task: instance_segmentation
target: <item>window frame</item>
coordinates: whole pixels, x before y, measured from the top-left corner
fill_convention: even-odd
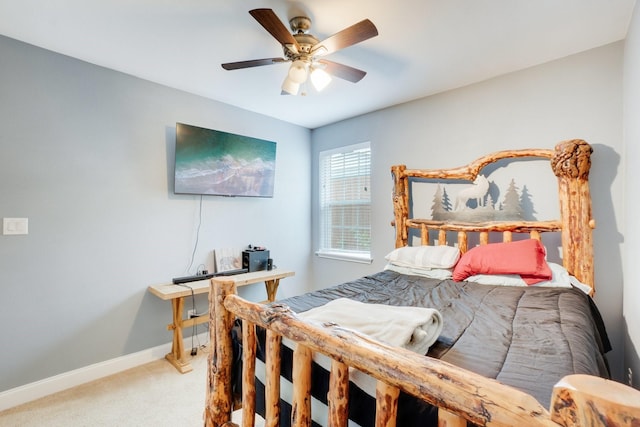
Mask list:
[[[318,257],[370,264],[373,260],[371,255],[372,247],[371,237],[372,223],[371,176],[371,143],[368,141],[344,146],[319,152],[318,167],[319,165],[318,174],[319,192],[318,201],[319,221],[318,225],[319,235],[318,249],[315,253]],[[331,231],[327,231],[327,227],[332,227],[332,225],[327,223],[327,214],[325,210],[330,208],[326,206],[327,201],[325,197],[325,180],[331,178],[326,178],[325,172],[328,168],[327,161],[336,154],[349,155],[361,150],[367,150],[368,154],[368,173],[366,191],[368,198],[364,203],[357,203],[368,207],[368,248],[361,250],[352,250],[336,248],[331,247]]]

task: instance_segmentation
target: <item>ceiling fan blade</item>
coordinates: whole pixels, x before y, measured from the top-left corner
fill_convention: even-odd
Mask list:
[[[225,70],[233,70],[254,67],[274,64],[279,63],[287,62],[287,60],[283,58],[264,58],[266,59],[261,59],[242,61],[237,62],[225,63],[221,64]]]
[[[343,64],[330,61],[322,59],[322,60],[317,61],[325,66],[324,70],[328,73],[336,77],[355,83],[359,82],[366,74],[366,72]]]
[[[292,45],[297,49],[299,49],[299,44],[288,29],[272,10],[273,9],[253,9],[248,12],[283,46]]]
[[[361,42],[370,38],[377,36],[378,32],[376,26],[368,19],[365,20],[346,28],[318,43],[312,48],[311,53],[315,55],[325,55]]]

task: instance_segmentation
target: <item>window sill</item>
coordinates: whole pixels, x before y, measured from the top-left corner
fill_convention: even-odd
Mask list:
[[[342,252],[318,251],[314,254],[319,257],[322,258],[354,262],[367,264],[371,264],[373,260],[369,254],[361,254]]]

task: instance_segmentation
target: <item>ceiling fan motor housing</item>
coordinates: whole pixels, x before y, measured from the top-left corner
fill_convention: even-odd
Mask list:
[[[311,59],[310,56],[311,50],[319,41],[316,37],[308,33],[311,26],[311,21],[308,17],[299,16],[290,19],[289,23],[293,33],[292,34],[299,46],[297,49],[292,49],[288,46],[283,46],[284,53],[287,58],[293,61],[298,60],[303,60],[307,61]]]
[[[302,16],[292,17],[289,21],[292,32],[297,34],[302,33],[306,34],[309,30],[311,26],[311,20],[307,17]]]
[[[302,56],[306,57],[310,54],[311,50],[319,41],[317,38],[310,34],[294,34],[293,36],[296,40],[298,42],[299,48],[298,54],[303,54],[297,56]],[[288,49],[285,49],[285,54],[286,54]],[[296,55],[294,53],[294,60]]]

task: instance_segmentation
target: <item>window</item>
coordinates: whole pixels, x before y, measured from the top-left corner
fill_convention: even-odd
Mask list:
[[[371,214],[370,179],[371,160],[370,143],[368,142],[320,152],[319,178],[320,184],[320,247],[317,253],[320,256],[366,262],[371,262],[370,248],[371,244]]]

